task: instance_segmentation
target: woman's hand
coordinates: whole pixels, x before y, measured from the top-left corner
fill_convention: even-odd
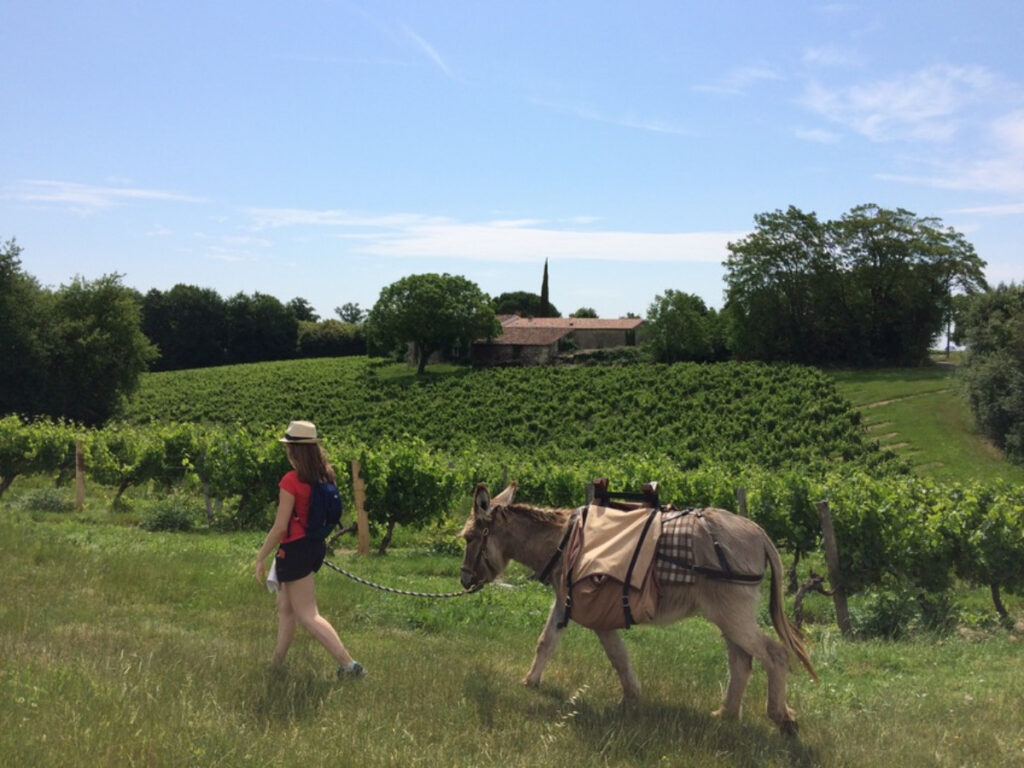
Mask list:
[[[263,585],[266,579],[266,565],[264,559],[257,559],[255,564],[254,573],[254,579],[257,584]]]

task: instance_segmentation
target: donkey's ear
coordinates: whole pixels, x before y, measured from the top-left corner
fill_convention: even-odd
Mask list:
[[[480,482],[476,487],[474,494],[473,509],[475,518],[483,522],[489,522],[491,517],[491,498],[486,485]]]
[[[512,482],[500,493],[491,500],[491,506],[506,506],[512,504],[517,488],[517,482]]]

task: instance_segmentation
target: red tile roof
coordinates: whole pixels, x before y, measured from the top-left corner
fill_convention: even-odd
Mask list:
[[[562,329],[566,331],[575,330],[631,330],[640,326],[644,321],[640,318],[625,318],[613,319],[591,318],[524,318],[514,315],[500,315],[499,319],[506,333],[512,328]]]

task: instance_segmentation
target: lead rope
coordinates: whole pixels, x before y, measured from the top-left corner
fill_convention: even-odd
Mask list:
[[[440,593],[433,593],[419,592],[403,590],[378,584],[364,579],[336,565],[325,559],[323,563],[330,568],[361,584],[383,591],[395,594],[425,598],[454,598],[474,593],[483,589],[484,584],[480,584],[469,589],[460,592]]]

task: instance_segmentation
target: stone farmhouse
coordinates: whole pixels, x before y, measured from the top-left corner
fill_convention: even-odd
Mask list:
[[[474,365],[542,365],[552,363],[559,355],[567,352],[636,345],[644,322],[641,318],[606,319],[590,318],[526,318],[515,315],[498,315],[502,328],[501,334],[492,340],[473,342],[472,357]]]

